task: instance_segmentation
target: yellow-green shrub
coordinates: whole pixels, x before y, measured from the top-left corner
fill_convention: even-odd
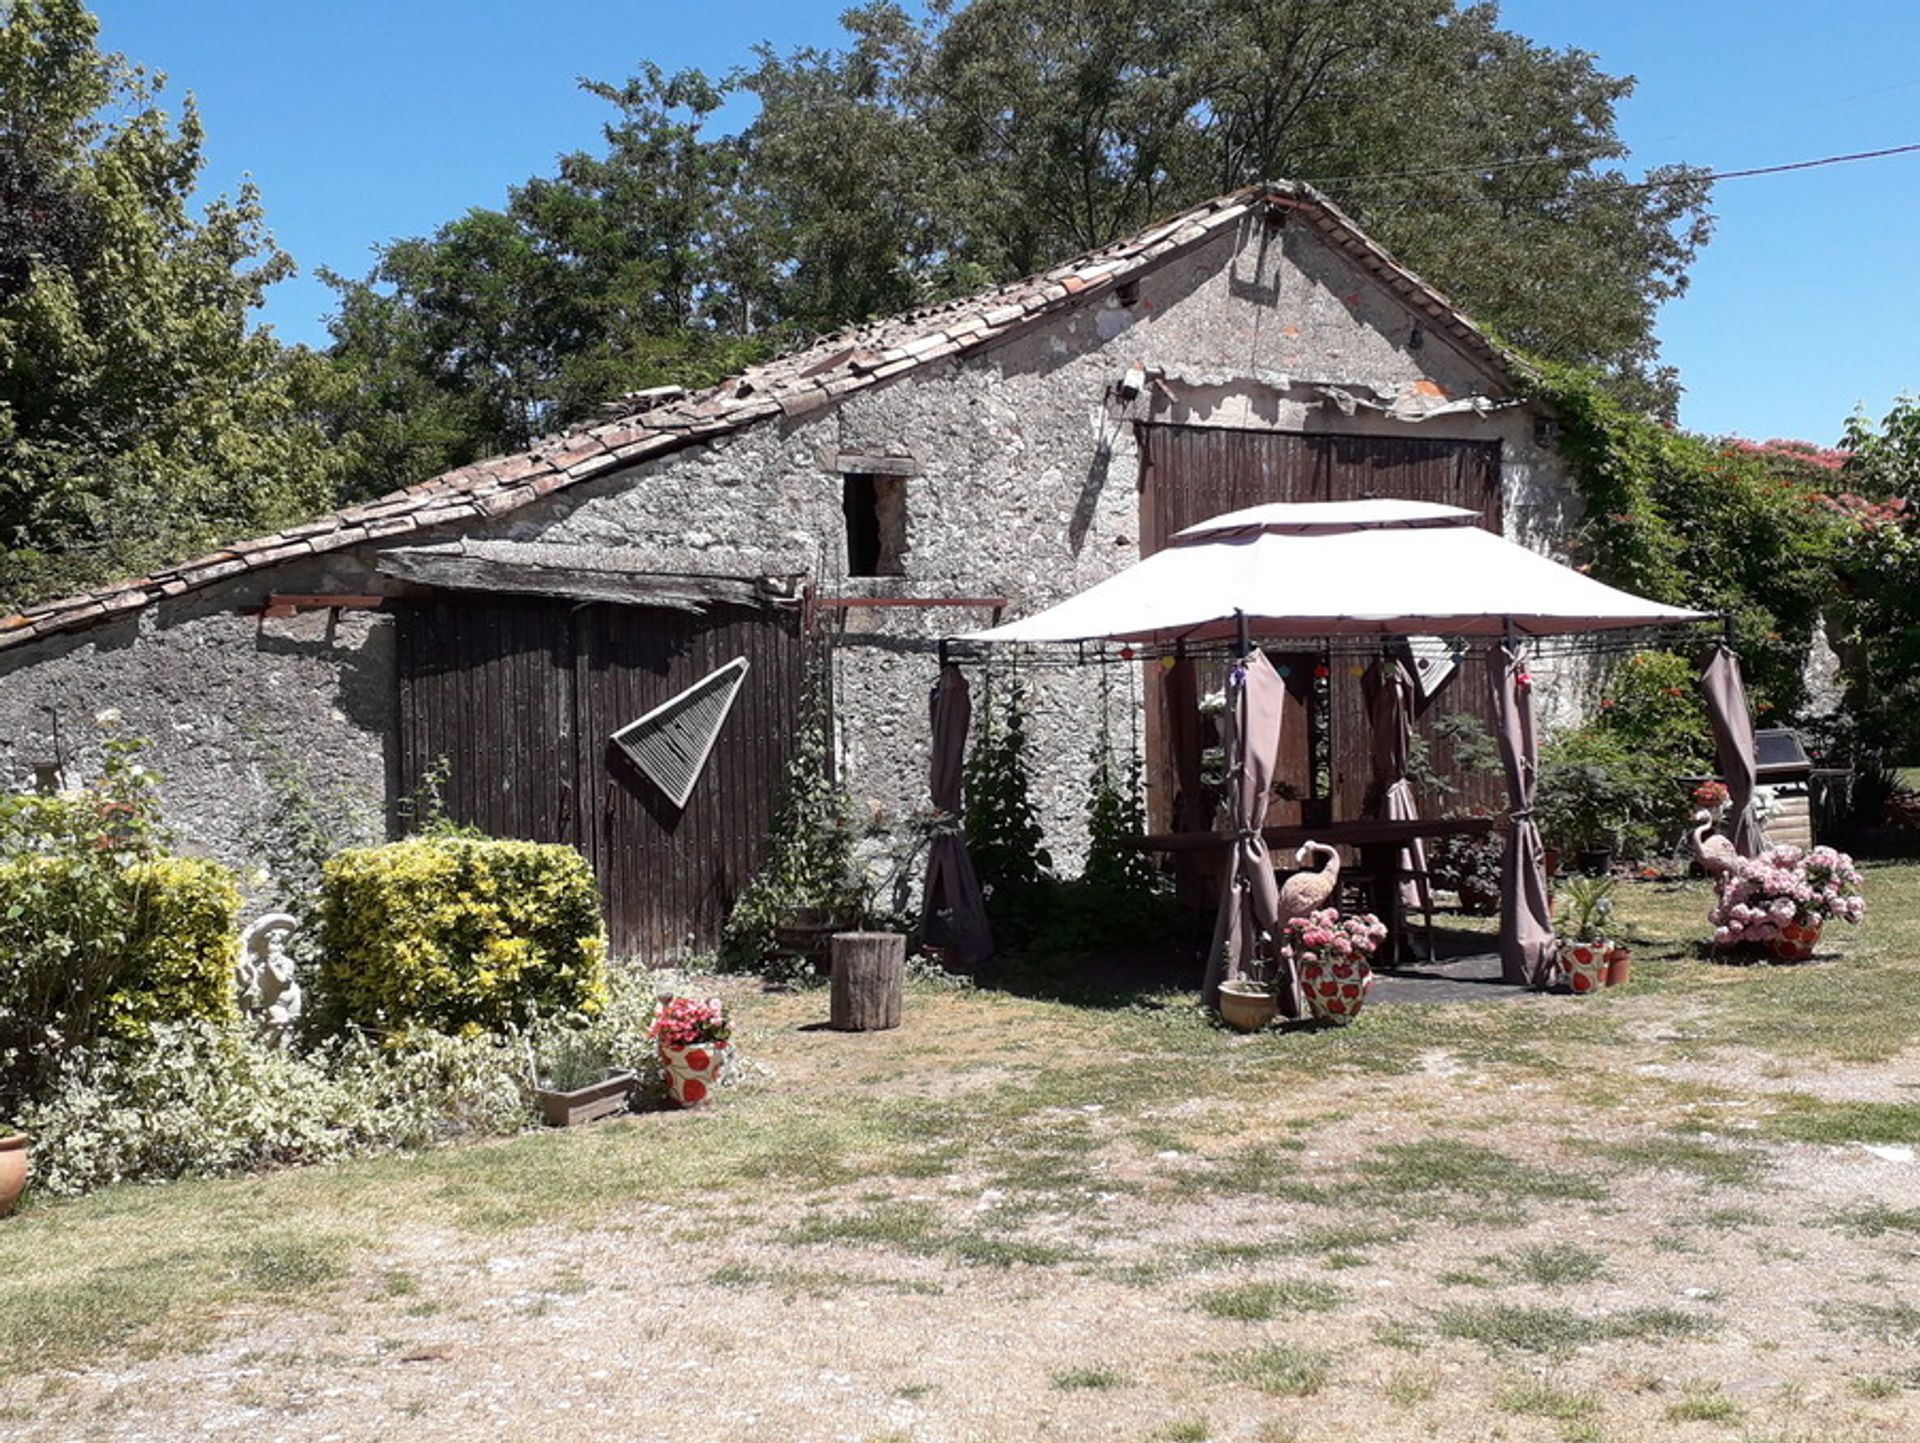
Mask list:
[[[449,1032],[472,1028],[495,1030],[542,1014],[597,1011],[604,999],[606,942],[594,876],[581,854],[567,846],[458,837],[418,837],[380,847],[346,850],[328,862],[323,872],[322,951],[315,1006],[322,1024],[393,1030],[419,1025]]]

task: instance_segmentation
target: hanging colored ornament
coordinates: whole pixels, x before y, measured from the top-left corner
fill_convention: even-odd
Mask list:
[[[1171,655],[1163,655],[1159,660],[1159,666],[1164,671],[1168,671],[1172,670],[1176,663],[1176,658]]]
[[[1330,674],[1330,668],[1324,663],[1316,665],[1313,672],[1314,678],[1322,680],[1327,679]]]
[[[1135,655],[1133,648],[1126,646],[1121,648],[1119,655],[1121,660],[1126,661],[1131,661]]]

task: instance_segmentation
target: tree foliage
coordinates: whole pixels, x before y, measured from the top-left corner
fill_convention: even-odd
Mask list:
[[[77,0],[14,0],[0,8],[0,598],[13,600],[151,566],[322,509],[332,501],[345,465],[316,420],[328,381],[318,357],[285,348],[248,320],[267,286],[291,270],[266,230],[258,196],[249,184],[193,214],[189,201],[201,169],[202,129],[190,98],[175,119],[158,106],[165,81],[95,47],[96,23]]]
[[[767,349],[1025,274],[1239,185],[1274,177],[1313,179],[1396,253],[1500,333],[1556,362],[1599,366],[1617,389],[1643,403],[1670,404],[1673,378],[1659,366],[1651,326],[1659,304],[1684,290],[1688,264],[1708,234],[1705,181],[1682,167],[1626,182],[1614,112],[1633,82],[1601,73],[1588,52],[1544,48],[1499,27],[1495,6],[1397,0],[937,0],[918,21],[887,0],[844,15],[845,45],[781,54],[765,47],[724,78],[645,67],[622,85],[588,85],[615,108],[601,153],[563,156],[554,175],[514,188],[502,210],[474,210],[428,237],[394,242],[365,279],[343,280],[333,354],[355,379],[355,402],[339,429],[357,440],[367,493],[530,439],[626,388],[715,378]],[[728,134],[715,123],[729,102],[758,107],[746,128]]]

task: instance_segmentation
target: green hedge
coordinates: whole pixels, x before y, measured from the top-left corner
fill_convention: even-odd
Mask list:
[[[567,846],[456,837],[420,837],[378,847],[347,850],[326,863],[323,875],[322,960],[317,983],[316,1013],[324,1026],[358,1025],[388,1032],[420,1025],[445,1032],[497,1029],[542,1015],[597,1012],[606,998],[606,941],[594,876],[581,854]]]
[[[160,854],[130,860],[105,849],[6,856],[0,863],[0,1095],[33,1096],[58,1070],[62,1056],[102,1040],[140,1042],[158,1025],[190,1021],[225,1023],[237,1016],[233,972],[239,892],[229,871],[211,861]]]

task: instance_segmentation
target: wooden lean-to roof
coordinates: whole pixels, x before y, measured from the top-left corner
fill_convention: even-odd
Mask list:
[[[1121,285],[1259,215],[1283,214],[1306,225],[1383,285],[1463,353],[1500,378],[1513,375],[1510,359],[1444,296],[1400,265],[1313,188],[1298,182],[1267,182],[1230,193],[1036,275],[968,297],[844,330],[694,394],[668,386],[620,398],[621,413],[549,436],[524,452],[473,463],[377,499],[132,580],[37,605],[0,620],[0,649],[91,625],[222,580],[372,541],[500,516],[570,487],[778,416],[799,417],[939,360],[970,354]]]

